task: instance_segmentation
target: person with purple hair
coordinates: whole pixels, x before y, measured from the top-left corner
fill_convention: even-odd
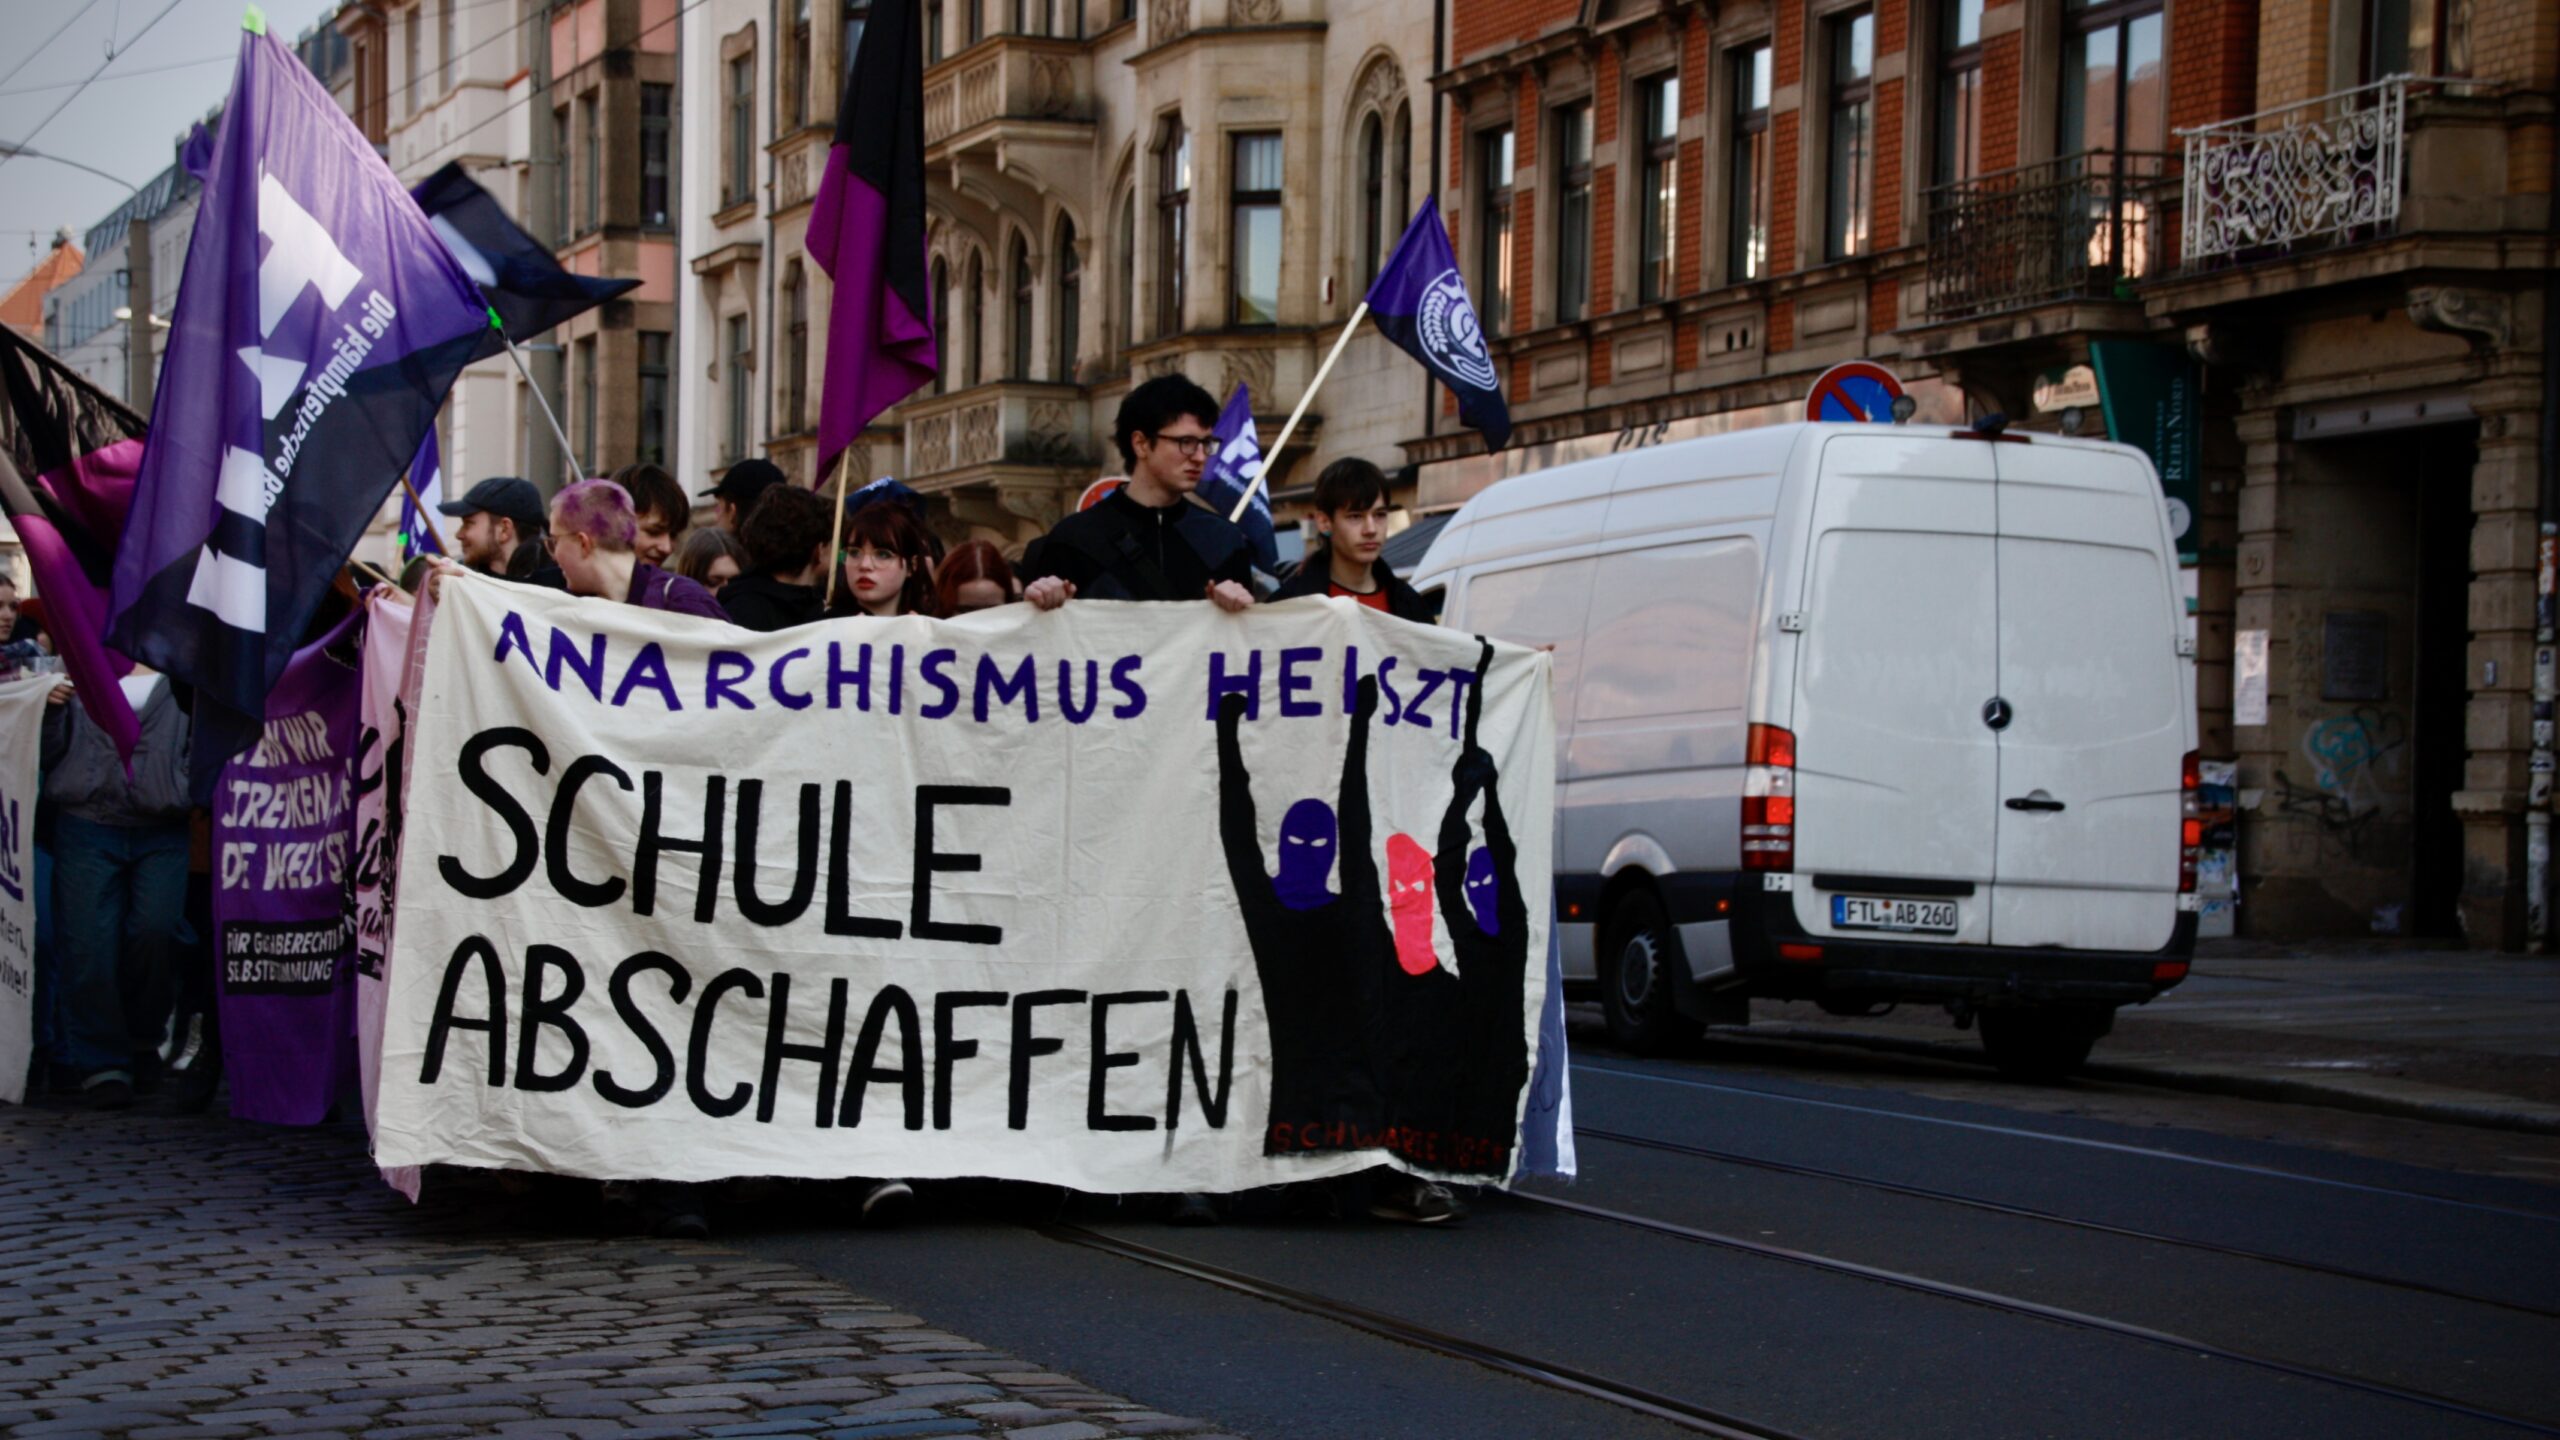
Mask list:
[[[717,599],[699,583],[639,559],[634,546],[640,530],[631,494],[609,479],[587,479],[565,486],[551,501],[549,549],[572,594],[599,597],[658,610],[724,620],[728,618]]]

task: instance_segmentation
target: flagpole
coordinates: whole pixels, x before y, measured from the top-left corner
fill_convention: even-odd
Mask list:
[[[561,422],[550,406],[541,386],[535,382],[517,346],[492,310],[490,315],[491,327],[500,335],[510,357],[529,391],[533,394],[549,423],[572,472],[572,479],[584,478],[584,470],[579,467],[578,458]]]
[[[839,451],[835,467],[835,517],[832,527],[825,605],[831,610],[841,569],[842,545],[845,522],[844,513],[850,444]]]
[[[1229,515],[1230,523],[1239,523],[1256,495],[1263,487],[1263,482],[1315,395],[1370,309],[1365,298],[1356,308],[1330,352],[1316,373],[1272,445],[1264,453],[1264,461]]]
[[[439,555],[450,555],[444,543],[432,517],[433,513],[421,497],[408,472],[404,470],[400,477],[400,482],[411,505],[419,515],[428,537]]]

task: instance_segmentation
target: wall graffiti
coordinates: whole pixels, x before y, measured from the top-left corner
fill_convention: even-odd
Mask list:
[[[2323,719],[2309,726],[2301,748],[2320,793],[2341,800],[2350,815],[2364,815],[2394,807],[2406,756],[2407,722],[2402,715],[2367,705]]]

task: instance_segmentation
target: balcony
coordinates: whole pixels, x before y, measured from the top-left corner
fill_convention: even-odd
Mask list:
[[[934,479],[1001,466],[1031,469],[1092,468],[1098,461],[1089,406],[1080,387],[1032,382],[995,382],[940,396],[926,396],[901,405],[905,428],[906,478],[927,489]]]
[[[2185,132],[2183,267],[2190,272],[2224,268],[2299,252],[2361,242],[2392,233],[2401,217],[2410,77],[2400,77]]]
[[[1067,127],[1079,141],[1089,141],[1095,114],[1090,54],[1082,41],[1029,35],[994,35],[930,69],[923,102],[927,150],[938,161],[954,149],[972,148],[983,135],[1007,139],[999,131],[1039,136]]]
[[[2162,211],[2177,192],[2168,176],[2173,156],[2140,152],[2088,152],[1936,187],[1927,193],[1930,230],[1926,275],[1926,313],[1929,324],[1952,322],[2070,300],[2132,298],[2131,285],[2164,269]]]

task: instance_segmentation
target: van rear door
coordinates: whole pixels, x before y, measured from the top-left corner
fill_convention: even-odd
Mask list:
[[[2000,809],[1990,937],[1995,944],[2149,952],[2168,944],[2176,921],[2183,760],[2187,748],[2185,668],[2177,649],[2180,626],[2157,484],[2146,466],[2127,452],[2056,443],[1980,444],[1998,469],[1999,691],[2012,716],[1998,743]]]
[[[1820,883],[1798,885],[1793,911],[1806,932],[1893,940],[1872,927],[1903,917],[1869,907],[1839,908],[1843,898],[1930,895],[1954,900],[1954,933],[1932,927],[1921,938],[1984,943],[1990,940],[1991,912],[1981,891],[1994,878],[2000,783],[1997,736],[1984,722],[1984,704],[1998,691],[1997,486],[1991,446],[1877,427],[1877,433],[1824,435],[1814,502],[1791,722],[1796,741],[1795,871]]]

